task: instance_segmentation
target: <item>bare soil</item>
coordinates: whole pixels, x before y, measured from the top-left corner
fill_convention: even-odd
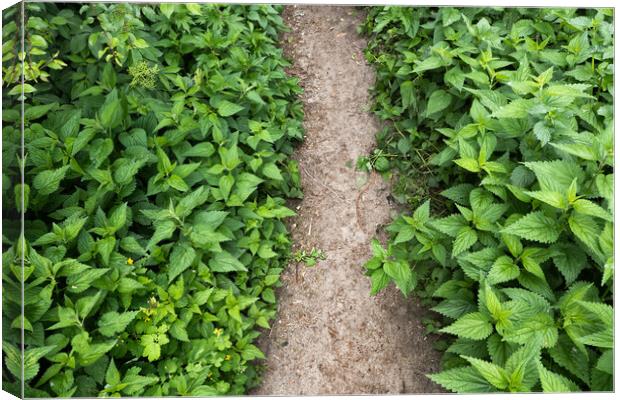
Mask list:
[[[396,209],[389,201],[389,186],[380,176],[356,171],[355,164],[358,157],[369,153],[374,147],[378,123],[368,111],[370,101],[369,88],[374,84],[374,71],[365,61],[362,52],[367,43],[355,30],[363,19],[364,10],[360,7],[310,6],[287,6],[284,16],[292,31],[284,36],[282,42],[288,57],[293,63],[290,73],[299,77],[305,90],[303,96],[306,137],[295,158],[299,161],[305,199],[297,207],[298,216],[292,220],[290,226],[296,247],[308,250],[315,247],[323,250],[328,258],[312,268],[292,263],[282,275],[283,286],[278,290],[279,312],[271,330],[264,334],[259,344],[267,356],[263,382],[252,394],[265,395],[374,394],[425,393],[441,391],[424,375],[438,370],[439,353],[433,350],[421,321],[426,311],[413,300],[404,298],[393,286],[373,298],[370,294],[370,284],[361,266],[371,255],[369,242],[380,233]]]

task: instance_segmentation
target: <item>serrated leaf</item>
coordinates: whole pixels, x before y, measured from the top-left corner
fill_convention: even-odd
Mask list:
[[[501,232],[515,235],[528,240],[537,241],[543,243],[551,243],[556,242],[560,234],[559,228],[555,219],[548,217],[543,211],[537,211],[529,213],[510,225],[501,230]]]
[[[447,389],[457,393],[474,393],[495,392],[497,389],[490,384],[472,367],[468,367],[454,368],[443,371],[439,373],[427,375],[431,380]]]
[[[426,116],[431,115],[439,112],[447,108],[450,104],[452,100],[452,96],[447,92],[443,90],[436,90],[429,97],[426,109]]]
[[[583,173],[577,164],[569,161],[559,160],[553,161],[527,162],[523,164],[529,169],[534,172],[542,190],[561,193],[565,193],[576,177],[579,179],[583,174]]]
[[[580,214],[596,217],[613,223],[613,219],[610,213],[609,213],[601,207],[591,201],[584,199],[577,199],[572,205],[575,211]]]
[[[522,345],[528,344],[534,346],[539,345],[545,348],[553,347],[557,343],[558,337],[558,330],[552,317],[546,313],[538,313],[533,317],[523,321],[517,326],[504,333],[504,339],[515,343],[524,344]]]
[[[454,214],[447,217],[430,221],[431,226],[443,233],[453,237],[456,237],[459,231],[463,228],[468,226],[467,222],[463,216],[459,214]]]
[[[455,257],[467,250],[477,242],[478,238],[476,231],[469,227],[464,227],[459,230],[453,243],[452,257]]]
[[[217,106],[217,108],[218,114],[224,117],[228,117],[233,115],[239,112],[244,109],[244,107],[226,100],[221,100]]]
[[[506,389],[509,383],[509,378],[507,372],[502,368],[492,363],[482,360],[471,357],[465,356],[460,356],[467,360],[485,380],[495,387],[499,389]]]
[[[500,256],[494,263],[490,270],[487,276],[487,280],[489,284],[496,284],[506,282],[515,279],[519,276],[520,272],[519,268],[510,257],[506,256]]]
[[[243,271],[247,271],[247,268],[236,258],[226,251],[221,252],[217,253],[209,260],[208,264],[210,269],[214,272],[224,272]]]
[[[549,393],[570,392],[575,390],[576,385],[566,378],[560,375],[555,373],[548,370],[540,363],[538,365],[538,371],[541,384],[543,392]]]
[[[565,197],[562,193],[550,191],[525,191],[524,193],[529,196],[558,209],[566,209],[568,205]]]
[[[137,311],[120,313],[113,311],[103,314],[101,318],[98,322],[98,328],[100,333],[105,336],[111,337],[122,331],[134,320],[138,313]]]
[[[476,340],[481,340],[486,338],[492,333],[493,328],[490,322],[482,313],[475,312],[464,315],[452,324],[441,329],[440,332],[450,333],[460,337]]]
[[[171,252],[170,256],[168,274],[168,283],[172,282],[175,278],[189,267],[193,262],[196,257],[196,251],[186,243],[181,243],[176,245],[175,245]]]
[[[410,266],[406,262],[402,261],[399,262],[395,261],[388,260],[384,262],[383,268],[384,272],[391,278],[393,279],[396,285],[401,291],[405,296],[412,290],[415,283],[415,277]]]
[[[568,218],[568,222],[570,229],[575,235],[578,238],[589,248],[595,252],[599,252],[597,240],[601,230],[597,222],[592,217],[573,212]]]
[[[66,173],[69,169],[68,165],[57,169],[51,170],[42,171],[36,175],[33,181],[33,187],[37,190],[39,195],[48,195],[58,190],[60,183],[65,177]]]
[[[92,268],[82,272],[69,276],[67,280],[67,291],[75,293],[80,293],[89,288],[93,282],[106,274],[109,270],[109,268]]]

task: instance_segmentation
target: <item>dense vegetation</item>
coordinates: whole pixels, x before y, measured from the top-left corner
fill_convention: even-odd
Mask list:
[[[413,210],[395,219],[388,229],[392,236],[386,248],[374,241],[372,259],[365,265],[375,294],[393,281],[405,294],[413,292],[437,313],[439,331],[448,335],[436,343],[443,352],[442,371],[429,378],[454,392],[613,390],[613,216],[613,15],[611,10],[542,9],[420,8],[376,7],[371,10],[362,30],[371,37],[365,56],[377,69],[375,112],[387,125],[378,135],[379,146],[364,162],[394,179],[395,197]]]
[[[302,139],[298,82],[283,73],[287,63],[277,45],[277,34],[284,29],[279,7],[265,6],[81,4],[26,3],[26,55],[18,54],[21,17],[18,6],[3,12],[3,207],[3,389],[19,395],[20,363],[24,361],[26,397],[211,395],[243,393],[258,381],[255,360],[264,356],[253,343],[276,312],[274,292],[291,245],[282,219],[294,214],[284,206],[284,197],[300,197],[298,167],[290,158],[295,141]],[[25,159],[20,159],[20,60],[25,60]],[[25,285],[25,358],[21,360],[20,280]],[[19,212],[25,211],[24,253],[19,239]],[[20,169],[25,170],[25,186],[19,184]]]

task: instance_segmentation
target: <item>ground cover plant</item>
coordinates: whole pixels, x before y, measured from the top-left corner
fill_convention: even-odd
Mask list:
[[[375,113],[387,123],[378,136],[378,148],[358,164],[371,166],[394,180],[395,197],[412,209],[395,219],[386,229],[392,234],[386,248],[376,241],[372,245],[374,256],[365,266],[375,294],[392,282],[405,294],[413,293],[438,314],[430,329],[445,334],[437,344],[443,352],[442,370],[429,378],[454,392],[531,391],[604,391],[613,390],[613,188],[613,11],[600,9],[430,8],[374,7],[361,30],[371,37],[365,56],[377,69]]]
[[[26,397],[212,395],[241,394],[258,382],[256,360],[264,356],[253,343],[276,312],[274,290],[290,251],[290,239],[282,219],[295,214],[283,205],[286,197],[301,197],[297,164],[290,159],[294,143],[302,138],[300,92],[297,80],[285,75],[286,63],[276,41],[284,27],[278,6],[78,4],[26,3],[26,54],[18,54],[21,17],[18,6],[3,12],[3,280],[3,389],[19,396],[22,361]],[[20,129],[21,59],[25,70],[25,159],[19,157]],[[25,212],[24,252],[20,243],[19,212]],[[25,288],[24,319],[20,318],[22,280]],[[25,353],[22,359],[20,328],[25,330]],[[25,185],[19,184],[20,170],[25,173]]]

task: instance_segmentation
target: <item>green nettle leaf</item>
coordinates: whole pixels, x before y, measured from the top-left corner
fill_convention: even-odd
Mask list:
[[[52,109],[57,107],[59,103],[55,103],[44,104],[46,105],[29,106],[25,107],[24,119],[30,121],[40,118],[48,113]]]
[[[613,199],[613,174],[606,175],[600,174],[596,176],[596,186],[601,196],[610,201]]]
[[[544,147],[547,143],[551,140],[553,129],[542,121],[540,121],[534,125],[533,132],[537,139],[541,142]]]
[[[554,264],[563,276],[567,285],[572,284],[577,278],[582,270],[587,267],[587,258],[585,253],[577,245],[563,245],[559,247],[557,252],[553,257]]]
[[[472,367],[462,367],[460,368],[452,368],[439,373],[428,375],[431,380],[456,393],[479,393],[492,392],[496,391],[496,388],[490,384],[487,380],[480,375],[477,370]]]
[[[121,103],[119,99],[115,99],[109,101],[104,104],[100,111],[100,117],[101,123],[105,128],[109,129],[113,129],[121,124],[123,119],[123,112]]]
[[[447,72],[444,76],[444,80],[449,84],[453,86],[460,91],[462,90],[465,78],[462,70],[458,67],[454,67]]]
[[[45,347],[30,348],[25,350],[24,354],[23,363],[23,378],[25,382],[35,377],[38,373],[40,367],[38,361],[43,357],[55,349],[56,346],[43,346]],[[20,377],[21,373],[17,376]]]
[[[273,163],[268,163],[263,166],[262,173],[267,177],[276,180],[281,181],[284,179],[283,178],[278,167]]]
[[[465,314],[476,311],[476,307],[470,302],[466,300],[454,299],[449,299],[443,301],[437,305],[432,308],[432,310],[443,315],[453,319],[457,319]]]
[[[175,278],[189,267],[193,262],[196,257],[196,251],[186,243],[180,243],[175,245],[170,255],[170,266],[168,272],[168,282],[172,282]]]
[[[567,378],[555,373],[548,370],[540,363],[538,365],[538,371],[541,384],[543,392],[553,393],[564,392],[579,391],[579,388],[571,381]]]
[[[414,86],[412,81],[406,81],[400,84],[400,91],[402,102],[403,107],[408,107],[415,104],[415,99],[416,99],[414,91]]]
[[[99,331],[102,335],[110,337],[114,336],[118,333],[123,331],[135,318],[138,313],[137,311],[131,312],[126,312],[120,313],[112,311],[102,315],[101,319],[98,322]]]
[[[577,199],[572,205],[575,211],[580,214],[596,217],[613,223],[613,219],[610,213],[609,213],[601,207],[594,203],[588,200],[584,199]]]
[[[413,70],[413,72],[421,72],[429,70],[436,69],[442,67],[444,63],[441,58],[433,56],[426,58],[419,62],[416,62],[416,66]]]
[[[452,96],[444,90],[435,90],[431,95],[428,101],[426,111],[426,115],[431,115],[435,113],[439,112],[447,108],[450,104],[452,100]]]
[[[58,190],[60,183],[65,177],[66,173],[69,169],[68,165],[57,169],[51,170],[42,171],[36,175],[33,181],[33,187],[37,190],[39,195],[48,195]]]
[[[371,284],[371,295],[373,296],[380,292],[383,288],[387,287],[390,281],[390,277],[381,269],[377,269],[370,274]]]
[[[171,175],[166,181],[170,186],[182,192],[189,190],[189,187],[182,178],[177,175]]]
[[[67,280],[67,290],[74,293],[80,293],[89,288],[92,284],[95,281],[106,274],[109,270],[109,268],[99,268],[95,269],[93,268],[70,276]]]
[[[506,105],[502,107],[493,113],[493,116],[497,118],[525,118],[529,115],[529,111],[532,105],[531,101],[523,99],[517,99]]]
[[[538,383],[537,369],[536,365],[541,356],[539,347],[526,345],[519,348],[512,352],[505,362],[505,369],[510,375],[510,383],[508,389],[512,392],[516,392],[531,391],[534,386]]]
[[[441,329],[441,332],[453,334],[460,337],[476,340],[481,340],[487,338],[492,333],[493,327],[490,321],[481,313],[477,312],[473,312],[465,315],[460,318],[452,324]]]
[[[500,256],[494,263],[490,270],[487,276],[487,282],[490,284],[496,284],[509,281],[517,278],[520,274],[519,268],[510,257],[506,256]]]
[[[106,238],[98,240],[96,244],[97,251],[101,256],[105,265],[109,265],[110,256],[116,245],[115,237],[111,236]]]
[[[177,227],[174,221],[170,220],[165,220],[167,221],[157,222],[155,226],[155,231],[147,246],[147,250],[151,248],[158,243],[163,240],[168,239],[172,236],[175,231]]]
[[[195,15],[201,15],[201,8],[200,4],[199,4],[187,3],[189,4],[185,4],[185,6],[189,12]]]
[[[189,194],[184,196],[179,202],[175,208],[175,214],[180,218],[184,218],[190,215],[191,212],[197,207],[203,204],[207,201],[209,193],[208,188],[202,186]]]
[[[236,258],[226,251],[221,252],[217,253],[209,260],[208,265],[212,272],[217,272],[247,271],[247,268]]]
[[[499,389],[503,389],[507,388],[509,384],[509,380],[508,373],[502,368],[492,363],[471,357],[465,356],[460,356],[467,360],[486,381],[487,381],[495,387]]]
[[[579,239],[595,252],[599,252],[597,240],[601,230],[597,222],[589,216],[573,212],[568,219],[570,229],[575,235]]]
[[[433,227],[441,232],[453,237],[456,237],[459,232],[464,228],[468,226],[467,222],[463,216],[459,214],[454,214],[447,217],[431,221],[430,223]]]
[[[164,3],[159,5],[160,11],[161,9],[162,14],[166,16],[166,18],[170,19],[170,18],[175,11],[176,10],[175,6],[177,5],[173,4]]]
[[[452,256],[455,257],[468,249],[476,243],[478,239],[476,231],[469,227],[464,227],[459,230],[453,243]]]
[[[454,163],[466,170],[472,172],[480,172],[480,166],[478,160],[477,160],[473,158],[462,158],[454,160]]]
[[[556,220],[546,215],[541,211],[538,211],[529,213],[510,225],[501,230],[501,232],[515,235],[528,240],[537,241],[543,243],[551,243],[556,242],[561,232]]]
[[[226,117],[231,116],[239,112],[245,108],[237,104],[232,103],[226,100],[221,100],[217,106],[217,110],[219,115]]]
[[[71,309],[73,308],[58,307],[58,322],[52,325],[48,329],[50,330],[59,329],[71,326],[77,326],[79,323],[78,317],[75,310]]]
[[[409,225],[405,225],[401,227],[400,228],[395,238],[393,243],[396,244],[403,243],[408,241],[415,237],[415,228]]]
[[[176,320],[170,327],[169,333],[170,331],[171,336],[178,340],[185,342],[190,342],[184,322],[180,320]]]
[[[509,357],[516,347],[516,345],[510,343],[503,340],[499,334],[495,333],[487,338],[487,349],[493,363],[500,365],[504,365]]]
[[[121,377],[119,372],[115,364],[113,358],[110,362],[108,369],[106,370],[105,381],[107,385],[113,386],[118,385],[121,381]]]
[[[604,372],[610,375],[613,375],[613,350],[610,349],[603,352],[597,362],[595,368],[600,371]]]
[[[413,272],[408,264],[404,262],[396,262],[387,260],[384,264],[383,270],[389,277],[393,279],[397,286],[405,296],[413,289],[413,285],[415,285]]]
[[[22,356],[20,350],[9,342],[3,341],[2,348],[5,355],[5,360],[7,369],[17,378],[20,379],[22,378]]]
[[[94,364],[108,353],[116,344],[118,340],[110,340],[105,342],[91,344],[87,344],[83,351],[77,352],[81,354],[79,354],[78,360],[80,364],[84,366],[88,366]]]
[[[229,196],[231,190],[234,184],[234,177],[230,175],[224,175],[220,178],[219,183],[219,185],[220,193],[225,200],[227,200]]]
[[[562,193],[550,191],[525,191],[524,193],[529,196],[554,207],[560,209],[566,209],[568,205],[565,197]]]
[[[526,162],[523,164],[532,171],[534,172],[542,190],[554,192],[565,193],[572,183],[574,179],[583,176],[583,172],[578,165],[572,162],[561,160],[556,160],[554,161]]]
[[[519,326],[514,327],[510,330],[504,333],[504,339],[508,341],[520,344],[526,344],[533,346],[540,344],[542,347],[547,348],[553,347],[557,343],[558,337],[558,330],[555,322],[551,315],[544,313],[539,313],[525,321]]]
[[[589,383],[590,379],[589,374],[589,370],[582,367],[588,364],[588,356],[582,352],[578,351],[569,337],[565,334],[561,334],[557,345],[547,350],[555,363],[563,367],[587,384]]]

